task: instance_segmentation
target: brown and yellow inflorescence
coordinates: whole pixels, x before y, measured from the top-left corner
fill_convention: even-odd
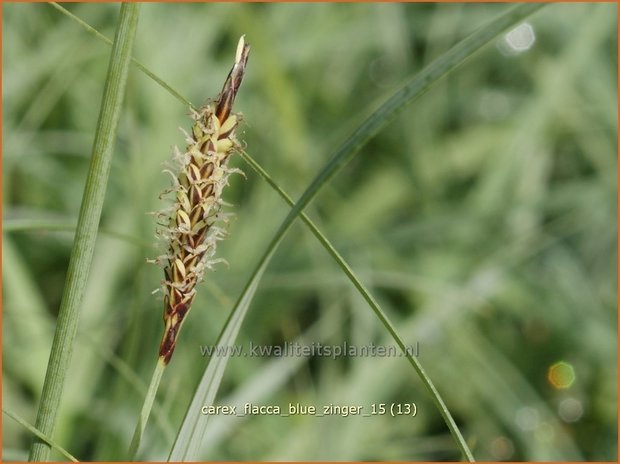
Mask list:
[[[196,285],[203,280],[204,271],[220,260],[213,259],[217,241],[224,237],[225,231],[221,224],[226,222],[226,214],[222,212],[222,190],[227,184],[229,175],[237,170],[228,167],[228,159],[238,146],[234,133],[239,121],[239,115],[230,113],[244,74],[250,47],[241,36],[237,50],[235,61],[217,101],[207,104],[198,111],[191,111],[194,122],[191,134],[186,134],[188,144],[184,154],[175,148],[175,160],[178,166],[177,172],[167,171],[173,175],[173,186],[163,194],[174,194],[174,205],[158,214],[164,221],[157,232],[159,237],[166,241],[167,253],[153,261],[163,265],[165,278],[162,282],[164,297],[164,333],[160,346],[159,355],[165,363],[169,362],[175,348],[177,337],[185,317],[189,311],[196,293]]]

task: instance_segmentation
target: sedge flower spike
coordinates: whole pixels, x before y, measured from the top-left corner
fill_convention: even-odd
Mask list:
[[[240,171],[228,167],[229,157],[239,145],[235,137],[235,131],[241,115],[232,113],[232,107],[244,74],[250,47],[241,36],[237,50],[234,64],[216,101],[208,103],[197,111],[192,111],[193,125],[191,134],[186,134],[188,144],[184,153],[175,148],[176,172],[165,170],[173,175],[173,186],[163,193],[173,195],[174,204],[169,208],[156,214],[164,220],[156,234],[166,242],[166,254],[153,261],[164,266],[164,279],[162,283],[164,298],[164,334],[160,345],[159,356],[167,364],[173,354],[180,329],[195,297],[197,284],[203,280],[204,272],[223,259],[214,259],[216,243],[224,237],[226,232],[222,226],[228,216],[222,212],[222,190],[227,185],[229,174]]]

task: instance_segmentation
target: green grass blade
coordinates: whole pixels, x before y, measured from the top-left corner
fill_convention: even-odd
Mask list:
[[[76,232],[49,360],[35,426],[45,435],[52,438],[77,328],[80,308],[91,264],[110,168],[114,143],[124,95],[134,37],[137,26],[139,4],[124,3],[121,7],[114,43],[111,54],[93,147],[92,156],[81,205]],[[38,438],[33,444],[29,457],[30,461],[46,461],[49,457],[51,446]]]
[[[53,449],[57,451],[72,462],[79,462],[76,458],[62,447],[56,443],[50,438],[42,433],[36,428],[25,420],[16,414],[3,408],[2,411],[9,417],[14,420],[30,432],[35,436],[49,445]]]
[[[368,142],[394,119],[406,106],[429,90],[432,85],[453,70],[499,34],[511,26],[543,7],[545,4],[524,4],[513,8],[487,25],[481,28],[460,42],[439,58],[425,68],[377,109],[374,113],[361,124],[333,155],[327,165],[322,169],[302,195],[285,219],[276,233],[270,247],[276,245],[293,222],[295,218],[311,201],[322,187],[348,163],[361,149]]]
[[[447,425],[464,457],[470,462],[474,462],[474,458],[461,433],[440,394],[416,357],[412,356],[399,333],[379,304],[369,291],[357,277],[354,272],[345,260],[322,233],[306,214],[302,212],[300,216],[302,220],[340,267],[368,304],[395,341],[422,381]],[[278,185],[258,163],[243,150],[241,154],[244,159],[290,206],[294,206],[294,200],[283,190]]]
[[[316,195],[321,188],[373,137],[390,122],[405,106],[424,93],[437,81],[458,66],[483,46],[503,31],[544,6],[540,4],[523,4],[515,7],[469,36],[423,70],[375,111],[344,143],[335,153],[327,164],[315,178],[289,213],[272,239],[234,307],[218,340],[218,345],[232,345],[260,279],[277,247],[296,218]],[[201,415],[200,406],[212,404],[218,389],[227,360],[225,357],[212,357],[187,412],[168,460],[179,461],[190,461],[198,459],[197,452],[206,428],[208,415]],[[466,459],[473,460],[453,420],[448,415],[444,417]],[[419,364],[412,359],[413,365],[421,376],[429,382],[426,386],[432,393],[436,404],[444,406],[441,410],[443,416],[447,411],[436,390]],[[402,343],[392,325],[382,312],[377,312],[378,316],[402,348]]]
[[[162,79],[152,72],[146,66],[136,59],[132,57],[131,62],[149,77],[153,80],[169,93],[176,98],[186,106],[194,107],[191,102],[168,84]],[[84,28],[87,31],[96,37],[109,45],[112,45],[112,41],[87,23],[67,10],[56,2],[50,2],[51,7],[52,6]]]

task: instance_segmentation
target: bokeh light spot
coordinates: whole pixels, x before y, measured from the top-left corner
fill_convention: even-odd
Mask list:
[[[533,46],[536,40],[534,29],[529,23],[522,23],[505,34],[497,43],[498,50],[505,56],[514,56],[527,51]]]
[[[518,53],[523,52],[531,48],[536,39],[533,27],[529,23],[524,23],[509,31],[505,36],[505,42],[513,51]]]
[[[558,414],[564,422],[572,423],[576,422],[580,420],[583,414],[583,407],[582,402],[574,398],[570,397],[562,400],[558,407]]]
[[[573,367],[571,364],[564,361],[559,361],[550,366],[547,376],[550,384],[557,389],[567,389],[573,384],[576,378],[575,372]]]

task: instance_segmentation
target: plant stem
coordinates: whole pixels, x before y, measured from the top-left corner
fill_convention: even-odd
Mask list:
[[[91,264],[110,168],[113,150],[122,104],[131,56],[131,51],[137,25],[139,4],[122,3],[115,38],[111,54],[88,175],[78,218],[78,222],[49,360],[35,426],[44,436],[52,437],[61,400],[78,324],[79,314]],[[29,461],[47,461],[52,447],[41,439],[35,439],[30,452]]]
[[[138,451],[141,441],[153,404],[166,364],[162,357],[158,357],[157,363],[153,373],[151,379],[143,404],[140,416],[134,432],[128,453],[128,460],[133,461]]]

